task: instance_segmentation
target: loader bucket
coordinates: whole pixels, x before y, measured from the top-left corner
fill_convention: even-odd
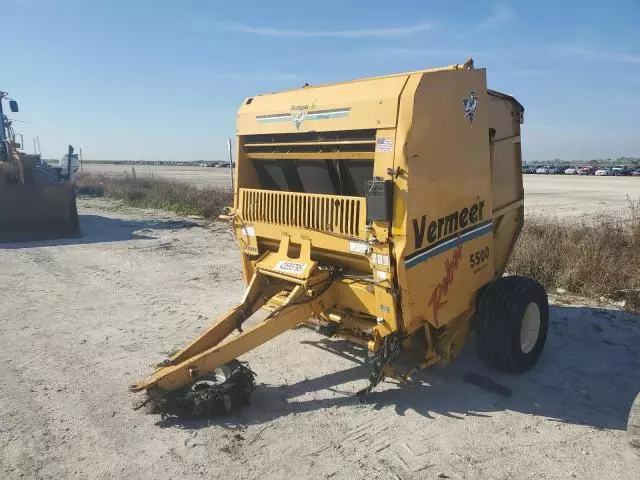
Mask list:
[[[9,242],[52,239],[74,237],[80,236],[79,222],[73,186],[67,184],[49,185],[26,184],[22,185],[5,185],[0,187],[0,242]]]

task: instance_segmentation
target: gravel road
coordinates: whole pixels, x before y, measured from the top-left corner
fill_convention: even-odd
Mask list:
[[[235,479],[329,478],[440,479],[640,479],[640,459],[627,448],[624,429],[629,407],[640,386],[640,316],[579,300],[556,297],[548,345],[537,367],[518,378],[486,369],[478,360],[472,340],[455,365],[431,368],[416,375],[412,384],[400,388],[391,382],[378,387],[368,404],[358,404],[353,394],[366,384],[359,354],[343,342],[328,340],[305,328],[294,330],[246,355],[260,382],[251,404],[236,415],[215,420],[162,422],[159,417],[132,410],[135,398],[126,387],[145,374],[171,350],[186,343],[242,296],[243,288],[233,238],[223,225],[194,221],[158,212],[133,209],[102,199],[81,199],[82,239],[0,245],[0,470],[1,479],[178,479],[214,478]],[[498,393],[465,382],[468,372],[484,376],[505,387]]]

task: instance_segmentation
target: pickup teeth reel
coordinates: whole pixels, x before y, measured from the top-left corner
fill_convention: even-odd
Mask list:
[[[226,415],[239,409],[248,403],[251,394],[255,388],[255,373],[249,368],[247,363],[234,360],[218,368],[210,375],[203,376],[194,382],[182,388],[172,391],[161,397],[155,397],[152,392],[144,403],[146,412],[152,414],[160,414],[163,420],[171,418],[207,418]]]

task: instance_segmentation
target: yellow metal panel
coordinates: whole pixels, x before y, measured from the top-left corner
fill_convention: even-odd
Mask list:
[[[369,283],[353,280],[343,279],[333,285],[335,302],[343,309],[350,309],[356,312],[371,312],[375,310],[376,301],[375,292],[373,285]]]
[[[391,77],[365,80],[355,83],[349,83],[311,88],[306,88],[273,94],[252,97],[251,101],[242,105],[238,112],[237,131],[239,135],[249,134],[299,132],[318,130],[330,131],[335,130],[378,128],[395,128],[399,95],[407,76],[400,75]],[[307,106],[308,112],[298,129],[295,125],[292,116],[292,107]],[[321,114],[311,115],[315,112],[329,112],[325,117]]]
[[[491,185],[488,130],[489,109],[484,69],[461,72],[441,72],[423,75],[415,92],[413,108],[413,122],[407,139],[406,154],[408,165],[408,228],[403,262],[399,266],[399,277],[404,277],[403,300],[405,327],[411,331],[424,319],[436,327],[442,326],[468,309],[474,292],[493,276],[492,256]],[[478,102],[472,122],[465,115],[464,98],[471,98],[472,92]]]
[[[494,265],[497,275],[502,275],[506,269],[507,263],[523,224],[524,216],[524,207],[520,206],[496,217],[496,226],[494,234],[494,249],[496,253],[494,256]]]
[[[412,129],[414,113],[415,93],[423,75],[415,74],[409,77],[402,92],[399,108],[394,155],[394,167],[398,172],[395,178],[394,189],[394,212],[392,229],[393,239],[393,251],[396,262],[397,274],[395,280],[400,292],[400,303],[397,307],[402,309],[403,327],[406,331],[412,331],[418,328],[422,320],[412,316],[411,309],[410,285],[406,276],[406,270],[404,266],[404,258],[407,247],[407,220],[408,205],[411,200],[408,189],[408,179],[411,174],[406,151]],[[404,211],[398,211],[401,205]]]
[[[521,176],[520,145],[519,139],[520,131],[520,107],[508,100],[489,95],[489,101],[490,117],[489,126],[495,130],[493,150],[493,203],[494,209],[498,209],[524,198]],[[499,141],[506,138],[515,138],[518,142],[506,141]]]

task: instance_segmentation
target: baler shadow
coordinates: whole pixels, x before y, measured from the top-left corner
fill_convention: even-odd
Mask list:
[[[96,215],[79,215],[80,221],[81,236],[74,238],[66,238],[47,240],[4,243],[0,243],[0,250],[23,249],[52,246],[75,245],[124,241],[135,239],[157,239],[151,235],[151,230],[166,230],[173,231],[185,228],[190,228],[199,225],[195,222],[186,220],[159,220],[155,219],[141,220],[124,220]]]
[[[473,337],[461,356],[449,367],[438,366],[416,373],[412,382],[397,388],[387,383],[380,386],[369,396],[366,403],[360,404],[353,386],[343,387],[347,383],[360,380],[357,389],[366,386],[367,368],[361,365],[320,377],[284,386],[259,385],[252,398],[252,403],[234,416],[202,421],[171,422],[184,428],[199,428],[212,424],[233,428],[264,423],[293,413],[297,414],[328,408],[366,408],[376,410],[392,408],[401,416],[411,409],[427,419],[436,419],[438,415],[463,420],[468,417],[491,417],[494,413],[508,410],[539,416],[549,421],[620,430],[625,429],[629,406],[640,388],[640,315],[604,309],[553,306],[547,347],[536,367],[525,375],[515,376],[495,371],[484,366],[475,351]],[[335,392],[323,398],[297,401],[292,399],[309,393],[323,390]],[[465,381],[470,372],[490,380],[486,389]],[[321,347],[340,350],[350,345],[345,342],[322,341],[318,342]],[[352,356],[355,352],[350,347],[345,355]]]

